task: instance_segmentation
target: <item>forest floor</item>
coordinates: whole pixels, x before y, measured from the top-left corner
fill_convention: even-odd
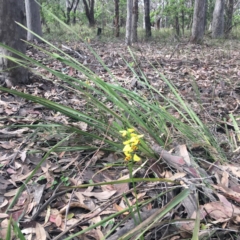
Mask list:
[[[222,229],[221,234],[225,234],[223,239],[236,239],[240,221],[240,189],[238,181],[240,177],[239,169],[240,155],[240,133],[236,133],[230,114],[235,118],[240,127],[240,41],[222,41],[216,42],[212,41],[199,45],[194,45],[187,42],[172,44],[164,44],[153,42],[135,44],[131,49],[136,60],[132,58],[128,48],[121,42],[105,43],[99,41],[90,43],[91,47],[108,67],[115,78],[110,75],[85,44],[79,42],[57,45],[60,49],[76,59],[106,81],[113,84],[119,83],[123,87],[150,98],[149,90],[143,82],[142,78],[137,79],[126,64],[126,61],[140,77],[143,70],[149,85],[154,87],[165,96],[173,98],[172,93],[161,77],[160,73],[175,85],[182,97],[212,132],[227,157],[228,162],[220,174],[212,171],[210,175],[216,179],[215,189],[219,192],[218,198],[226,205],[218,205],[219,202],[201,203],[207,208],[220,210],[211,215],[215,225]],[[104,162],[114,162],[118,156],[114,153],[106,154],[100,150],[95,157],[94,164],[87,164],[95,152],[76,151],[72,152],[60,152],[51,155],[34,176],[34,180],[27,188],[11,211],[13,219],[21,218],[20,225],[22,231],[27,237],[32,234],[48,236],[52,239],[65,239],[69,233],[65,229],[72,226],[71,233],[79,231],[109,215],[125,208],[123,193],[131,193],[129,184],[111,185],[102,186],[101,190],[89,187],[87,191],[79,189],[73,192],[61,192],[61,185],[77,184],[78,178],[87,183],[91,180],[97,182],[118,180],[124,171],[124,167],[113,169],[104,168]],[[36,165],[42,158],[43,152],[47,152],[51,145],[61,140],[65,133],[58,133],[53,126],[51,131],[45,128],[38,132],[28,127],[16,129],[6,127],[17,124],[26,125],[36,123],[55,123],[70,124],[70,119],[62,114],[52,111],[42,106],[20,98],[10,94],[1,92],[0,117],[0,191],[0,217],[7,220],[8,214],[3,214],[20,185],[29,175]],[[63,82],[45,70],[39,68],[34,70],[43,77],[31,74],[32,83],[25,86],[15,87],[21,91],[49,99],[87,113],[86,102],[75,92],[65,86]],[[29,46],[27,54],[50,68],[85,81],[89,81],[82,73],[78,72],[58,61],[49,60],[45,53]],[[85,233],[84,237],[74,239],[101,239],[111,227],[113,223],[109,223],[104,226],[100,226]],[[139,189],[138,199],[150,197],[155,194],[157,185],[148,183]],[[190,152],[195,150],[189,143],[178,140],[177,135],[172,145],[168,146],[168,150],[175,146],[184,144]],[[182,239],[189,236],[188,230],[182,226],[182,233],[177,233],[174,239]],[[2,221],[0,233],[3,237],[6,233],[6,222]],[[84,131],[89,131],[87,124],[82,123],[74,124]],[[144,239],[155,239],[156,229],[146,235]],[[46,44],[38,44],[45,50],[52,51]],[[169,227],[168,235],[172,234],[177,230]],[[156,96],[160,104],[165,105],[164,100]],[[229,185],[229,174],[234,176]],[[170,109],[177,118],[179,113]],[[162,229],[160,236],[166,236]],[[35,138],[29,138],[34,133]],[[134,194],[128,197],[134,199]],[[26,154],[29,150],[33,154]]]

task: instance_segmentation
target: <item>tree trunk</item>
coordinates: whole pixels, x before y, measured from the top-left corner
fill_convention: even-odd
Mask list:
[[[212,38],[218,38],[223,37],[224,31],[224,0],[216,0],[216,1],[213,13],[212,28]]]
[[[144,0],[144,8],[145,24],[145,29],[146,33],[145,31],[146,38],[152,37],[151,36],[151,29],[150,14],[150,0]],[[159,25],[157,21],[157,26]]]
[[[201,43],[204,35],[204,30],[206,14],[206,9],[205,4],[206,6],[206,0],[195,0],[194,11],[193,19],[192,30],[191,42],[194,43]]]
[[[137,42],[137,31],[138,15],[138,0],[133,0],[132,18],[132,29],[131,40],[132,44],[133,42]]]
[[[88,4],[86,0],[83,0],[83,2],[85,9],[86,17],[87,17],[89,22],[89,26],[92,27],[95,25],[94,12],[94,7],[95,1],[93,0],[88,0]]]
[[[133,0],[127,0],[127,12],[126,27],[126,43],[127,45],[131,45],[131,41],[132,37],[131,39],[132,31],[132,12],[133,4]]]
[[[143,23],[142,28],[145,29],[145,13],[143,11]]]
[[[70,1],[72,0],[66,0],[66,7],[67,11],[66,16],[66,23],[69,24],[70,22],[70,14],[72,10],[73,6],[73,4],[75,0]]]
[[[180,32],[179,19],[178,15],[176,15],[175,18],[175,28],[177,36],[180,36]]]
[[[184,36],[185,22],[185,13],[183,9],[181,12],[181,13],[182,27],[181,25],[182,29],[182,35]]]
[[[33,32],[39,36],[42,37],[42,31],[40,15],[40,8],[38,3],[34,0],[25,0],[26,17],[27,23],[27,28],[32,31],[31,33],[29,30],[27,33],[27,40],[30,41],[36,40],[40,42],[42,42],[42,40],[40,39],[32,33]]]
[[[24,0],[0,0],[0,42],[9,46],[25,54],[26,50],[25,43],[20,39],[26,39],[26,31],[15,23],[15,21],[25,25],[25,17]],[[27,69],[19,66],[15,63],[6,58],[2,57],[1,56],[2,55],[14,57],[19,59],[20,58],[8,51],[1,47],[0,46],[0,73],[3,84],[5,82],[7,86],[16,85],[22,83],[28,83],[28,76]]]
[[[73,11],[74,15],[73,16],[73,20],[72,22],[75,26],[76,22],[76,12],[78,4],[79,4],[79,0],[75,0],[73,7]]]
[[[191,13],[190,12],[189,17],[190,18],[188,24],[187,25],[187,29],[191,29],[192,28],[193,18],[193,13]],[[187,8],[193,8],[194,5],[193,0],[189,1],[191,2],[188,2]],[[206,20],[207,18],[207,14],[205,18]],[[206,13],[206,10],[205,11]]]
[[[207,30],[207,26],[208,12],[208,0],[206,0],[205,9],[205,13],[206,15],[204,23],[204,29]]]
[[[233,26],[232,22],[233,16],[234,4],[234,0],[227,0],[227,2],[225,6],[226,8],[226,22],[225,33],[227,37],[231,31]]]
[[[155,23],[155,29],[160,30],[161,26],[162,21],[163,23],[162,18],[158,17]],[[151,27],[151,22],[150,25]],[[147,37],[147,32],[146,35]],[[163,26],[162,25],[162,27],[163,27]]]
[[[115,0],[115,37],[119,37],[120,33],[120,29],[119,18],[119,0]]]

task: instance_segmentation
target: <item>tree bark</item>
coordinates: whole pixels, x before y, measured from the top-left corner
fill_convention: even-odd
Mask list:
[[[38,3],[34,0],[25,0],[26,17],[27,23],[27,28],[32,31],[31,33],[29,30],[27,33],[27,40],[30,41],[37,40],[38,42],[42,42],[42,40],[40,39],[32,33],[33,32],[39,36],[42,37],[42,31],[40,13],[40,8]]]
[[[177,36],[180,36],[180,31],[179,20],[178,13],[175,17],[175,28]]]
[[[203,39],[204,33],[205,20],[206,16],[206,9],[205,4],[206,6],[206,0],[195,0],[194,11],[193,20],[192,31],[191,42],[194,43],[201,43]]]
[[[119,37],[120,33],[120,29],[119,18],[119,0],[115,0],[115,37]]]
[[[150,0],[144,0],[144,12],[145,20],[144,18],[145,22],[145,34],[146,38],[152,37],[151,36],[151,29],[150,14]]]
[[[74,0],[70,1],[72,0],[66,0],[66,7],[67,11],[66,16],[66,23],[69,24],[70,22],[70,14],[72,10],[74,2],[76,1]]]
[[[133,42],[137,42],[137,31],[138,15],[138,0],[133,0],[132,18],[132,29],[131,40],[132,44]]]
[[[88,4],[86,0],[83,0],[83,2],[85,9],[86,17],[87,17],[89,22],[89,26],[92,27],[95,25],[94,12],[94,7],[95,1],[93,0],[88,0]]]
[[[184,36],[185,22],[185,13],[184,9],[182,9],[181,13],[182,27],[181,25],[182,29],[182,35]]]
[[[232,21],[233,19],[234,2],[234,1],[235,0],[227,0],[225,7],[226,5],[226,23],[225,32],[226,36],[228,36],[232,29],[233,25]]]
[[[131,39],[132,31],[132,14],[133,0],[127,0],[127,12],[126,27],[126,43],[128,46],[132,44],[131,41],[132,37]]]
[[[26,31],[15,23],[15,21],[25,25],[25,17],[24,0],[0,0],[0,42],[9,46],[25,54],[26,50],[25,43],[20,39],[26,39]],[[27,83],[29,79],[28,78],[28,73],[26,68],[22,67],[10,60],[1,56],[2,55],[13,57],[20,59],[19,57],[13,54],[0,46],[0,76],[3,83],[7,84],[7,86],[16,85],[22,83]]]
[[[206,0],[205,9],[205,13],[206,15],[204,23],[204,29],[207,30],[207,20],[208,16],[207,18],[208,14],[208,7],[209,3],[208,0]]]
[[[212,28],[212,38],[218,38],[223,37],[224,31],[224,0],[216,0],[216,1],[213,13]]]
[[[76,10],[79,3],[79,0],[75,0],[73,7],[73,11],[74,15],[73,17],[73,21],[72,21],[75,26],[76,22]]]

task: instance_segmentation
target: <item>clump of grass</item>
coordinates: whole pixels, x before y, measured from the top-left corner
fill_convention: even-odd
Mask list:
[[[65,126],[69,134],[72,133],[80,134],[89,141],[81,146],[84,150],[92,150],[93,146],[89,147],[88,143],[97,140],[102,143],[93,147],[96,149],[100,148],[109,151],[117,152],[122,154],[122,159],[136,161],[141,159],[146,162],[148,158],[156,160],[159,158],[152,149],[152,142],[162,146],[169,145],[174,136],[168,127],[169,125],[180,134],[182,138],[195,143],[202,143],[203,148],[212,156],[212,161],[216,161],[216,154],[218,154],[217,159],[221,158],[218,144],[208,129],[201,121],[195,113],[181,97],[174,85],[170,82],[160,73],[159,74],[166,83],[176,99],[170,99],[164,96],[156,89],[148,83],[143,71],[140,69],[140,74],[136,72],[130,64],[125,62],[135,77],[144,79],[146,85],[153,96],[157,94],[164,99],[169,108],[174,109],[179,113],[180,118],[176,118],[168,111],[166,106],[162,106],[155,100],[150,100],[138,93],[126,89],[118,85],[116,78],[114,84],[106,82],[85,66],[80,63],[75,59],[68,55],[46,40],[42,39],[57,53],[45,52],[50,59],[61,62],[85,75],[86,81],[69,76],[45,66],[37,61],[26,56],[7,46],[0,44],[3,47],[21,57],[23,61],[9,57],[13,61],[26,66],[31,66],[33,65],[46,70],[60,79],[63,87],[69,88],[77,94],[80,94],[87,102],[87,112],[80,112],[67,106],[62,105],[46,99],[16,91],[16,90],[0,87],[0,90],[19,96],[40,104],[61,113],[75,121],[84,122],[91,128],[90,132],[83,131],[76,127],[70,126]],[[155,218],[158,220],[188,196],[190,190],[184,190],[172,200],[162,212]],[[76,234],[83,233],[97,226],[99,226],[122,212],[119,212]],[[89,48],[113,79],[114,77],[109,69],[90,47]],[[127,141],[122,145],[122,135],[128,136]],[[58,144],[49,151],[59,151],[60,147]],[[137,181],[131,174],[128,181],[133,183]],[[65,146],[64,151],[72,151],[72,147]],[[78,36],[68,25],[67,30]],[[131,135],[133,130],[140,134]],[[27,127],[40,127],[34,124]],[[133,207],[139,209],[139,203]],[[131,52],[134,62],[135,60],[133,53]],[[96,186],[100,184],[91,184],[91,186]],[[115,107],[109,108],[109,104]],[[132,172],[132,164],[129,171]],[[156,179],[159,181],[165,181],[162,179]],[[117,181],[117,183],[121,183],[125,181]],[[43,52],[39,47],[34,46]],[[148,179],[141,179],[142,182]],[[66,239],[72,239],[73,236]],[[62,126],[60,124],[55,127]],[[144,134],[144,138],[140,137]],[[211,150],[215,148],[215,152]],[[155,181],[152,177],[151,181]]]

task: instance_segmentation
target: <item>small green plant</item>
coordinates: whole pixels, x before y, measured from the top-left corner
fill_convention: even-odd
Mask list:
[[[69,186],[70,184],[69,177],[67,177],[63,175],[62,174],[59,180],[55,178],[51,185],[52,190],[53,189],[60,183],[61,183],[65,186]]]
[[[40,176],[38,180],[39,181],[46,179],[46,177],[44,176]]]
[[[51,189],[53,189],[57,186],[58,182],[55,178],[51,185]]]
[[[67,177],[63,175],[60,177],[60,179],[64,186],[69,186],[70,184],[69,177]]]

